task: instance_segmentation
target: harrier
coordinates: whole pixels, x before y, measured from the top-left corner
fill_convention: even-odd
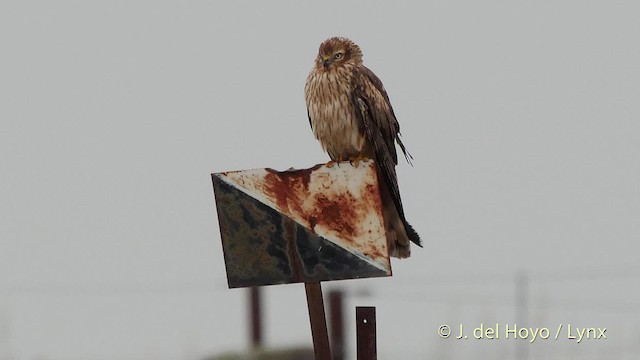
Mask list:
[[[405,258],[410,256],[410,241],[421,246],[420,237],[410,224],[406,221],[400,196],[395,168],[398,162],[395,144],[397,142],[409,164],[411,158],[400,138],[399,125],[382,82],[373,72],[363,65],[362,59],[363,55],[358,45],[348,39],[340,37],[333,37],[322,42],[313,68],[306,79],[305,96],[309,120],[313,133],[331,159],[327,166],[332,166],[336,162],[348,160],[356,167],[361,160],[373,159],[376,164],[379,181],[385,227],[391,256]]]

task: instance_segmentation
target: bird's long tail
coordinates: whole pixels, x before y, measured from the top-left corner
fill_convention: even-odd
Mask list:
[[[410,241],[414,243],[418,246],[423,247],[421,239],[417,232],[414,229],[406,220],[404,220],[404,224],[405,230]]]

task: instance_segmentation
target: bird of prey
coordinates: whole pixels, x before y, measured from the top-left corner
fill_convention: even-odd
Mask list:
[[[410,224],[406,221],[400,196],[395,168],[398,162],[395,144],[397,142],[409,164],[411,158],[400,138],[399,125],[382,82],[372,71],[363,65],[362,53],[358,45],[344,37],[332,37],[321,43],[314,65],[307,78],[305,89],[305,97],[309,121],[314,135],[332,160],[326,165],[331,166],[336,162],[348,160],[356,167],[361,160],[373,159],[376,164],[383,210],[384,223],[391,257],[405,258],[410,256],[410,241],[422,247],[419,236]]]

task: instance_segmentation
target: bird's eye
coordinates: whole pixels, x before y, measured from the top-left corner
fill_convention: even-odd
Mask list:
[[[343,57],[343,54],[339,52],[340,53],[336,53],[334,56],[335,59],[339,59]]]

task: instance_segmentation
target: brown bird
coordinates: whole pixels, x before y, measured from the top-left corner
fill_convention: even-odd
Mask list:
[[[358,45],[344,37],[333,37],[322,42],[313,67],[307,78],[305,89],[305,96],[309,120],[313,133],[332,160],[326,165],[331,166],[336,162],[348,160],[355,166],[363,159],[373,159],[377,166],[384,220],[390,255],[399,258],[410,257],[410,241],[422,247],[419,236],[410,224],[406,221],[400,196],[395,168],[398,162],[395,144],[397,142],[409,164],[411,158],[400,138],[399,125],[382,82],[373,72],[363,65],[361,51]]]

